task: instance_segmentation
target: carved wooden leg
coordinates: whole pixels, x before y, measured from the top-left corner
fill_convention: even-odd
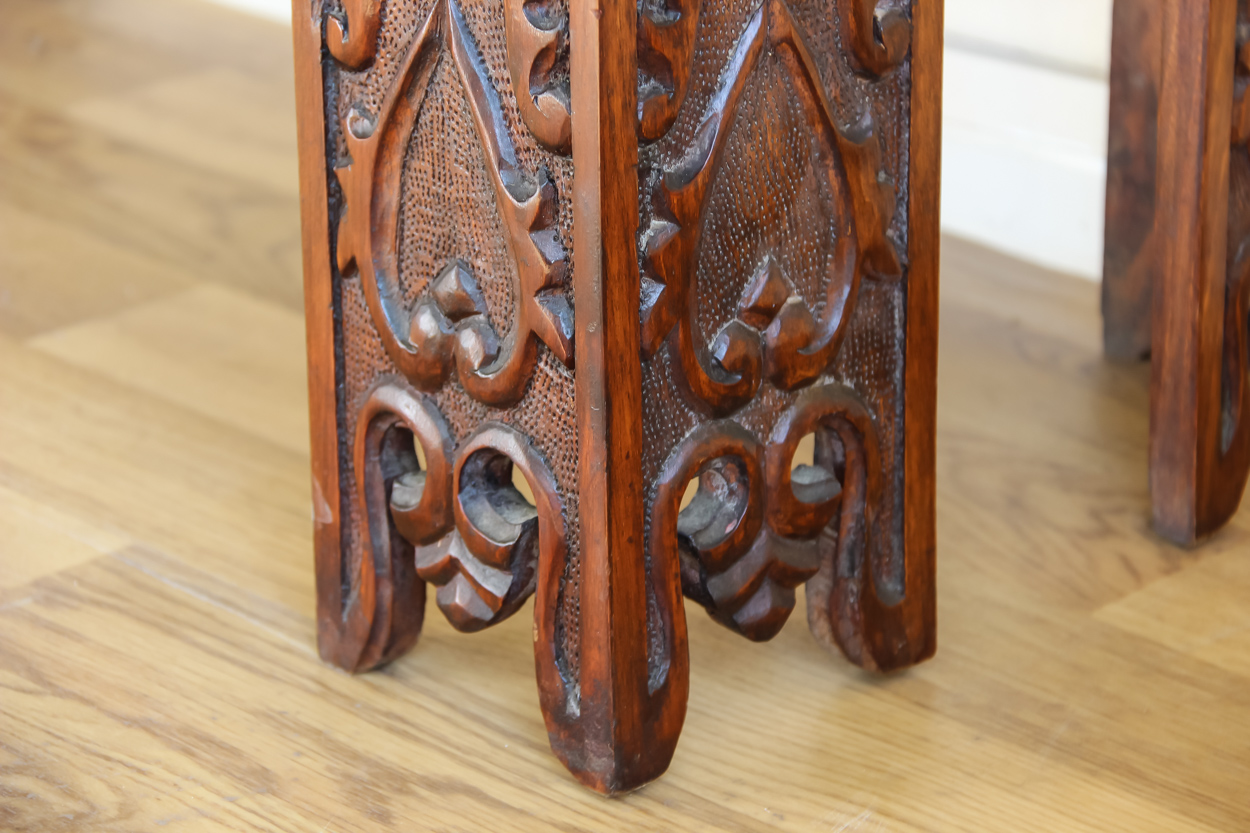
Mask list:
[[[321,653],[330,662],[361,672],[397,657],[418,638],[428,583],[450,623],[466,633],[500,622],[534,596],[534,647],[540,697],[554,751],[583,783],[606,793],[636,788],[666,769],[684,721],[689,675],[683,592],[748,639],[769,639],[783,626],[806,582],[810,625],[817,638],[866,668],[896,670],[934,652],[934,455],[942,6],[940,0],[833,0],[800,6],[781,0],[745,0],[703,15],[699,0],[550,4],[508,0],[295,0]],[[813,434],[817,454],[804,466],[794,450]]]
[[[1244,96],[1250,69],[1236,26],[1250,23],[1245,5],[1234,0],[1116,0],[1115,11],[1103,306],[1107,355],[1127,360],[1153,355],[1151,446],[1151,481],[1154,521],[1161,535],[1187,546],[1219,529],[1238,508],[1250,466],[1247,341],[1247,254],[1243,242],[1250,234],[1250,128]]]
[[[1159,122],[1159,179],[1162,274],[1155,287],[1154,354],[1151,426],[1151,483],[1156,527],[1165,537],[1188,545],[1217,530],[1237,510],[1250,468],[1250,367],[1247,356],[1248,312],[1250,308],[1250,246],[1250,110],[1245,94],[1250,78],[1250,49],[1240,35],[1250,24],[1250,7],[1242,0],[1166,0],[1163,21],[1163,78]]]
[[[1161,62],[1163,0],[1116,0],[1113,9],[1113,38],[1111,55],[1109,133],[1106,193],[1105,241],[1102,298],[1105,350],[1109,357],[1126,362],[1149,358],[1151,341],[1153,289],[1162,264],[1155,231],[1157,196],[1156,170]]]

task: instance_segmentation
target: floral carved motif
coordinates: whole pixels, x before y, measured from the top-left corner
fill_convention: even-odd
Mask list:
[[[860,597],[886,597],[871,579],[874,561],[892,556],[874,533],[882,485],[878,439],[870,413],[852,390],[837,384],[811,387],[777,423],[773,434],[763,444],[735,422],[724,420],[705,423],[688,435],[670,457],[657,486],[651,534],[653,552],[675,540],[680,550],[683,589],[688,596],[703,605],[715,620],[755,641],[769,640],[779,632],[795,606],[795,589],[823,571],[829,573],[827,596],[808,601],[827,630],[831,608],[846,613]],[[833,638],[848,654],[862,655],[862,637],[852,618]],[[814,464],[791,467],[799,440],[815,431],[818,439]],[[698,477],[699,490],[686,508],[678,510],[683,490],[692,477]]]
[[[851,126],[838,124],[809,51],[784,0],[768,0],[751,19],[734,49],[689,155],[678,165],[663,172],[653,199],[654,213],[641,241],[648,273],[643,283],[642,338],[644,352],[654,353],[667,341],[691,395],[715,416],[727,416],[754,398],[765,376],[781,389],[793,390],[816,381],[836,355],[853,312],[863,274],[892,279],[902,276],[901,258],[890,230],[896,198],[892,181],[884,170],[881,147],[870,114]],[[794,80],[831,192],[842,196],[836,255],[825,278],[826,294],[823,312],[818,319],[796,293],[777,263],[766,255],[752,276],[745,276],[739,316],[721,328],[711,345],[699,343],[693,302],[696,262],[701,243],[708,192],[723,170],[723,155],[746,84],[766,52],[778,56]]]
[[[534,176],[520,168],[510,136],[502,120],[501,106],[455,0],[439,0],[410,46],[399,73],[376,117],[354,109],[343,127],[351,162],[337,171],[346,205],[338,227],[338,267],[345,276],[359,272],[373,319],[389,355],[404,376],[421,390],[434,390],[446,383],[454,367],[463,388],[481,402],[500,408],[520,400],[537,358],[537,341],[543,341],[561,362],[573,366],[572,311],[562,289],[567,259],[555,224],[556,190],[543,169]],[[398,273],[400,185],[407,142],[420,115],[424,96],[438,61],[446,52],[454,63],[473,115],[518,276],[516,323],[511,333],[502,340],[489,323],[475,278],[462,261],[448,263],[434,281],[432,293],[410,310],[402,301]]]

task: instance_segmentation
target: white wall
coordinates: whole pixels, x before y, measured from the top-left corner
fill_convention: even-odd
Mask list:
[[[943,228],[1033,261],[1096,280],[1101,276],[1111,12],[1111,0],[947,0],[944,114]]]
[[[1101,274],[1111,0],[946,0],[946,52],[944,113],[943,226],[948,231],[1058,269],[1095,279]],[[290,0],[215,0],[275,20],[290,21]]]

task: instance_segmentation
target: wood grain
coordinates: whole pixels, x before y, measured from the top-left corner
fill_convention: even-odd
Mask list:
[[[1250,6],[1240,0],[1116,0],[1112,65],[1103,310],[1106,353],[1115,360],[1152,359],[1150,474],[1153,518],[1158,533],[1181,546],[1193,546],[1220,528],[1238,508],[1250,471],[1250,353],[1247,348],[1250,283],[1244,243],[1250,231],[1248,142],[1250,138],[1246,92],[1250,55],[1245,48]]]
[[[145,304],[136,304],[113,316],[102,314],[78,325],[62,327],[26,342],[37,349],[84,369],[270,441],[274,445],[301,454],[308,453],[307,406],[298,400],[305,393],[304,354],[295,348],[304,337],[303,319],[287,309],[224,285],[202,284],[178,295]],[[276,342],[288,347],[283,351],[271,348]]]
[[[1154,284],[1153,341],[1158,356],[1152,363],[1150,474],[1155,527],[1165,538],[1190,546],[1214,533],[1237,511],[1250,473],[1250,362],[1246,346],[1250,296],[1243,251],[1248,215],[1240,194],[1246,181],[1242,129],[1235,130],[1233,113],[1245,87],[1238,88],[1238,21],[1244,19],[1240,0],[1173,0],[1164,6],[1163,30],[1165,34],[1159,119],[1160,228],[1169,230],[1162,251],[1164,278]]]
[[[1113,6],[1113,36],[1111,58],[1103,291],[1104,339],[1107,356],[1120,361],[1138,361],[1150,356],[1154,285],[1160,273],[1161,260],[1155,228],[1157,197],[1158,123],[1163,41],[1162,30],[1164,3],[1159,0],[1116,0]]]
[[[187,829],[357,831],[400,829],[743,831],[1241,831],[1250,819],[1250,656],[1244,612],[1250,585],[1250,512],[1244,509],[1198,553],[1178,552],[1147,530],[1147,370],[1109,365],[1101,357],[1097,288],[951,239],[943,240],[937,515],[944,556],[938,569],[943,649],[932,663],[882,680],[830,659],[802,628],[789,627],[765,647],[746,642],[690,607],[691,693],[682,742],[664,779],[624,798],[607,801],[580,788],[550,754],[533,678],[532,628],[523,615],[472,637],[431,616],[418,648],[380,673],[354,678],[328,668],[316,657],[307,457],[258,427],[218,418],[186,395],[133,382],[167,346],[143,335],[149,304],[203,286],[232,301],[205,321],[227,344],[250,309],[273,311],[290,275],[268,265],[266,241],[297,238],[298,207],[287,199],[235,240],[233,270],[200,268],[170,287],[18,331],[0,330],[0,577],[0,654],[0,828],[22,831]],[[75,46],[48,58],[48,117],[64,118],[60,104],[102,94],[102,78],[125,92],[125,54],[101,42],[125,30],[151,68],[133,80],[146,85],[153,74],[245,65],[273,94],[290,94],[288,31],[184,0],[0,3],[14,25]],[[50,278],[20,296],[15,315],[74,301],[68,293],[107,294],[108,270],[84,271],[75,199],[123,193],[141,176],[153,228],[173,228],[191,182],[213,185],[179,161],[133,154],[125,168],[109,167],[124,144],[80,143],[73,157],[37,137],[37,125],[5,123],[3,165],[46,173],[38,203],[8,203],[68,234],[58,249],[39,236],[4,238],[16,262],[38,262]],[[28,340],[134,323],[117,334],[145,347],[107,374],[50,354]],[[213,396],[242,398],[271,371],[297,387],[301,373],[286,361],[257,358],[254,378],[230,393],[230,354],[165,357],[206,378]],[[92,232],[135,255],[214,250],[212,226],[182,228],[176,243],[106,225],[100,211]],[[300,353],[299,310],[287,308],[288,324],[251,349],[276,358]],[[263,183],[236,183],[238,199],[270,200]],[[0,51],[0,78],[27,55]],[[256,51],[286,54],[267,73]]]

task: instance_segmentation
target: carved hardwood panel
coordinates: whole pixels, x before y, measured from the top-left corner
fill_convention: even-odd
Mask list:
[[[582,782],[605,793],[636,788],[667,768],[685,717],[689,667],[683,595],[747,639],[768,640],[784,626],[805,586],[809,627],[820,642],[867,669],[895,670],[934,653],[933,455],[942,10],[940,0],[738,0],[716,5],[686,0],[597,5],[571,0],[295,0],[321,653],[329,662],[360,672],[397,658],[418,640],[429,587],[437,607],[459,631],[476,632],[515,614],[533,597],[536,675],[553,750]],[[816,450],[810,460],[796,456],[805,437]]]
[[[1242,0],[1118,0],[1115,7],[1104,311],[1108,354],[1122,358],[1152,357],[1150,477],[1155,528],[1179,544],[1191,545],[1219,529],[1237,511],[1250,471],[1250,230],[1250,105],[1245,94],[1250,83],[1250,5]]]

